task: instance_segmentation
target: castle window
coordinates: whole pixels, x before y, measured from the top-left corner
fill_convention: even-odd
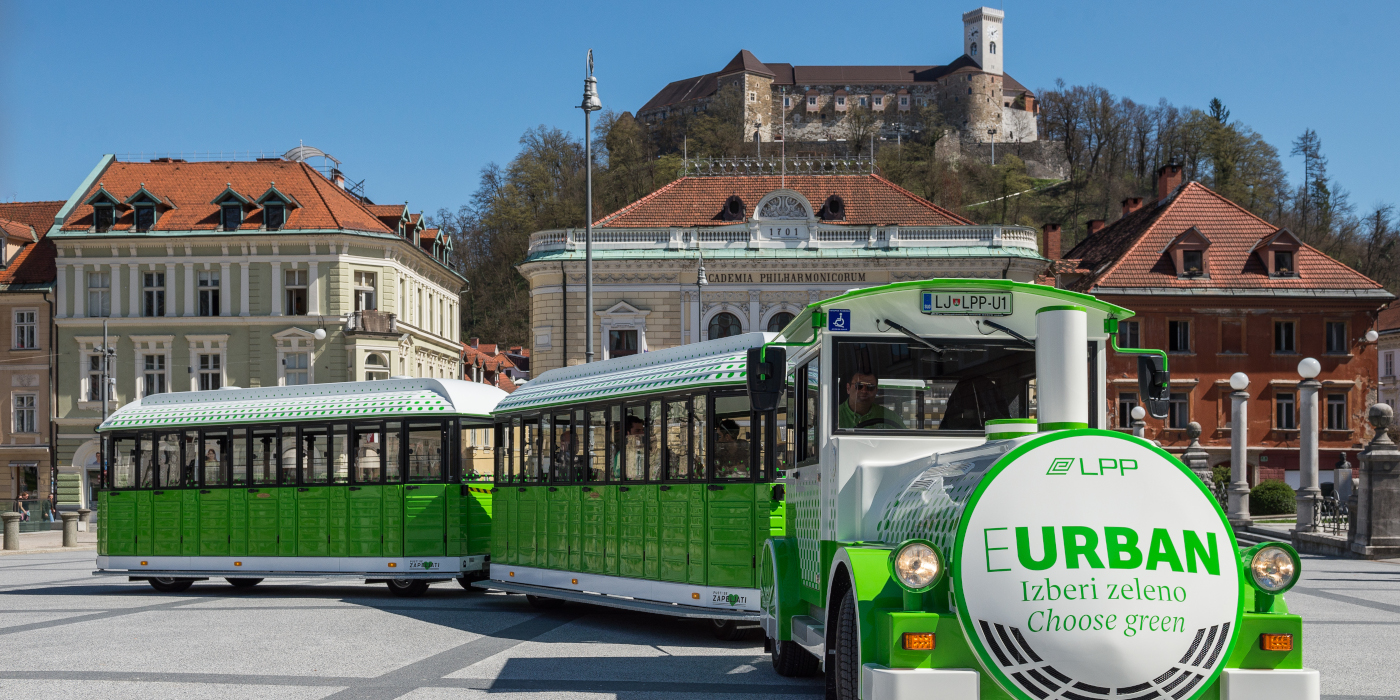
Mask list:
[[[757,96],[756,92],[750,91],[748,94],[749,102],[757,102]]]
[[[846,106],[846,97],[836,97],[836,104],[839,106]]]
[[[974,88],[970,87],[968,89],[968,94],[971,95],[973,94],[973,89]]]
[[[866,97],[859,97],[859,106],[864,108],[869,106],[868,101]]]
[[[993,55],[997,53],[997,48],[995,42],[989,42],[989,48],[988,46],[989,54],[993,54]]]
[[[976,42],[972,42],[970,45],[970,54],[975,56],[978,52],[978,46]]]
[[[883,97],[877,96],[873,98],[875,107],[883,107]]]
[[[791,97],[785,96],[783,98],[783,108],[791,108]]]
[[[814,96],[808,96],[808,107],[817,107],[817,98]]]

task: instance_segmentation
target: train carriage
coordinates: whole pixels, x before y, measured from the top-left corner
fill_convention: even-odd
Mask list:
[[[1130,311],[1085,295],[1009,281],[929,280],[858,290],[811,305],[764,348],[769,355],[787,350],[785,393],[795,435],[791,469],[785,470],[787,533],[769,538],[759,558],[760,618],[775,668],[783,676],[825,672],[829,698],[1013,698],[1020,700],[1191,700],[1204,697],[1316,700],[1319,674],[1301,666],[1301,621],[1282,600],[1300,572],[1298,555],[1287,545],[1270,543],[1241,551],[1218,503],[1195,474],[1153,443],[1106,427],[1103,387],[1107,351],[1139,353],[1139,385],[1154,415],[1162,415],[1170,376],[1160,351],[1117,349],[1113,332]]]
[[[493,386],[447,379],[395,379],[379,381],[158,394],[127,404],[98,427],[108,450],[99,505],[98,574],[131,576],[164,591],[183,591],[195,580],[219,577],[244,588],[270,577],[346,577],[385,582],[397,595],[420,595],[431,582],[457,578],[464,586],[483,571],[490,554],[491,474],[476,471],[465,454],[474,430],[484,438],[491,425],[490,412],[506,393]]]
[[[720,637],[741,635],[758,620],[756,576],[759,550],[767,537],[784,532],[783,490],[774,483],[786,466],[787,406],[754,406],[745,383],[747,351],[777,337],[773,334],[754,333],[546,372],[497,405],[493,554],[490,578],[477,586],[527,594],[537,606],[572,600],[714,620]]]

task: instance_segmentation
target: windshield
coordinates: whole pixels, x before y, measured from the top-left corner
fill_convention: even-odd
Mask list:
[[[1035,353],[1021,342],[1010,338],[982,341],[929,338],[927,346],[917,343],[846,340],[836,342],[837,396],[837,431],[982,431],[987,420],[1034,417],[1035,383]]]

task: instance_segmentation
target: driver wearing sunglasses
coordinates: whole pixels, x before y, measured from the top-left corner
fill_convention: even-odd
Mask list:
[[[840,405],[838,413],[838,427],[844,429],[905,429],[904,425],[895,412],[877,403],[879,389],[878,379],[874,374],[856,371],[845,385],[848,399]]]

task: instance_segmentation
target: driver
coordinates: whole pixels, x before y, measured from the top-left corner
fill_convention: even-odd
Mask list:
[[[848,398],[839,408],[839,429],[868,428],[905,429],[904,425],[895,412],[876,402],[878,390],[878,379],[874,374],[858,370],[852,374],[846,385]]]

